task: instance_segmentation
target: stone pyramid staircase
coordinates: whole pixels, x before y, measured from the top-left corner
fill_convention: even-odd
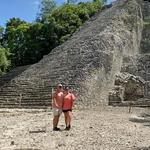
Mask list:
[[[6,75],[0,78],[0,107],[7,108],[45,108],[50,105],[51,99],[51,91],[57,83],[68,84],[78,99],[75,101],[80,105],[87,106],[104,105],[108,105],[108,92],[112,89],[115,79],[115,75],[121,71],[125,55],[128,57],[134,57],[138,55],[144,56],[139,51],[140,47],[139,42],[141,39],[142,23],[143,21],[141,9],[144,2],[141,0],[118,0],[110,8],[98,13],[88,21],[80,28],[74,34],[68,41],[54,49],[52,51],[49,55],[45,56],[41,61],[33,65],[24,67],[23,71],[21,71],[23,68],[17,68]],[[149,71],[145,77],[149,79]],[[149,89],[147,92],[147,97],[149,97]],[[145,61],[148,65],[149,61]]]
[[[21,72],[28,68],[30,66],[23,66],[25,67],[20,67],[16,68],[9,73],[0,78],[1,83],[0,90],[0,107],[3,108],[44,108],[50,105],[51,97],[51,91],[52,87],[47,87],[41,84],[40,85],[36,84],[32,84],[35,79],[30,78],[30,79],[19,80],[19,82],[17,82],[17,79],[21,78]],[[18,76],[19,74],[19,78]]]

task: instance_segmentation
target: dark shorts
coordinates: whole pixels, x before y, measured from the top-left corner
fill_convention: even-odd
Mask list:
[[[72,109],[66,109],[68,110],[63,110],[64,113],[70,111],[72,111]]]

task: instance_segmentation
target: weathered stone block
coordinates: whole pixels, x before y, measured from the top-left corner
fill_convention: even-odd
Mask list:
[[[109,104],[112,103],[124,103],[126,101],[132,101],[130,102],[136,101],[140,98],[142,98],[146,95],[145,94],[146,83],[141,77],[132,75],[127,73],[119,73],[121,74],[117,74],[116,77],[115,81],[115,85],[113,89],[109,94],[109,102],[110,100]],[[116,86],[117,85],[119,86]]]

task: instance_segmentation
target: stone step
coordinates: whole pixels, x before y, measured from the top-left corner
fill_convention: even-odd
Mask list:
[[[51,104],[52,103],[47,101],[43,102],[40,101],[36,102],[22,102],[17,104],[24,105],[26,104],[27,105],[49,105],[50,107]],[[12,104],[14,103],[9,103]],[[6,102],[5,104],[7,104]]]
[[[0,89],[0,93],[3,93],[1,92],[6,93],[4,92],[8,93],[6,92],[12,93],[10,92],[14,93],[12,92],[23,91],[21,92],[26,91],[26,92],[29,91],[29,93],[33,91],[37,92],[35,91],[40,92],[51,92],[52,88],[36,88],[38,89],[34,88],[18,88],[20,89],[12,88],[8,88],[6,89],[5,87],[4,89]]]
[[[14,101],[19,99],[16,97],[0,97],[0,101],[12,101],[10,100]]]
[[[32,106],[39,105],[43,106],[47,105],[51,106],[51,103],[49,102],[31,102],[33,103],[29,102],[31,103],[25,102],[20,103],[18,102],[11,102],[7,103],[0,103],[0,106],[5,105],[12,105],[17,106],[15,105],[20,105],[24,106],[25,105],[31,106],[34,105]]]
[[[49,105],[36,105],[32,106],[28,105],[0,105],[0,108],[10,108],[14,109],[19,108],[34,109],[45,109],[49,108]]]
[[[51,102],[47,100],[45,101],[41,101],[37,100],[39,101],[35,100],[33,101],[27,100],[29,101],[20,101],[22,102],[16,101],[5,101],[1,102],[0,100],[0,105],[5,105],[5,104],[9,105],[13,104],[11,105],[15,104],[16,106],[16,104],[21,105],[19,104],[23,105],[25,104],[32,105],[37,105],[35,104],[39,105],[40,103],[40,105],[51,104]]]
[[[49,84],[48,86],[48,82],[46,86],[45,84],[43,85],[42,81],[40,84],[25,84],[21,83],[13,84],[9,83],[11,84],[2,85],[4,86],[0,88],[3,89],[13,89],[14,87],[14,89],[19,87],[20,88],[30,89],[28,90],[32,89],[38,89],[36,90],[40,89],[38,90],[45,88],[46,88],[50,89],[55,87],[55,85],[51,85]]]
[[[133,101],[135,102],[127,101],[122,102],[118,101],[109,101],[109,103],[108,104],[112,106],[131,106],[129,105],[133,106],[137,107],[135,106],[140,107],[150,107],[150,99],[146,98],[142,100]]]
[[[33,99],[27,98],[25,98],[20,101],[26,102],[30,102],[39,101],[51,101],[51,99],[49,98],[39,98],[41,97]]]
[[[26,96],[21,98],[24,100],[28,99],[33,100],[46,99],[51,99],[51,97],[45,96],[40,96],[36,97],[38,96],[32,97]]]
[[[6,88],[16,88],[16,85],[10,85],[12,84],[6,85],[8,84],[2,86],[4,87],[2,87],[3,89]]]
[[[0,95],[3,94],[11,93],[11,94],[15,93],[19,95],[20,91],[16,90],[17,89],[11,90],[13,89],[5,90],[7,89],[3,90],[0,90]]]
[[[8,95],[12,94],[17,95],[50,95],[51,93],[51,89],[50,91],[48,90],[39,90],[41,91],[35,90],[31,90],[29,91],[24,89],[23,91],[19,90],[21,91],[14,90],[16,91],[0,91],[0,96],[3,95]]]
[[[15,97],[19,97],[19,95],[17,94],[13,94],[15,93],[9,94],[10,93],[6,94],[3,94],[3,92],[0,96],[0,98],[6,98]]]
[[[3,95],[5,96],[0,96],[0,99],[41,99],[39,98],[44,99],[49,99],[52,97],[48,95],[34,95],[30,96],[28,95],[24,95],[21,97],[17,95],[18,96],[14,95],[15,96],[9,95]]]
[[[11,101],[13,102],[8,102],[0,103],[0,105],[6,105],[4,104],[10,105],[14,105],[12,104],[18,105],[16,104],[21,105],[26,105],[24,104],[29,105],[46,105],[51,103],[47,101],[34,101],[24,102],[24,101],[20,103],[19,102],[15,102]]]
[[[0,105],[0,108],[9,108],[14,109],[19,108],[23,109],[21,108],[26,109],[47,109],[49,106],[48,105],[44,106],[30,106],[26,105],[28,106],[22,106],[16,105],[12,104],[14,105]]]
[[[0,97],[0,101],[51,101],[51,97],[31,97],[33,98],[29,97],[24,97],[21,99],[18,97]]]
[[[23,66],[15,68],[6,74],[4,74],[4,75],[0,77],[0,81],[4,81],[3,80],[7,79],[8,81],[12,79],[20,74],[24,71],[29,67],[29,65],[27,66]],[[3,82],[0,82],[1,83]]]
[[[51,99],[43,98],[33,99],[27,98],[29,99],[21,99],[23,100],[17,99],[10,99],[6,98],[8,99],[0,99],[0,103],[6,103],[15,102],[13,103],[18,102],[16,103],[25,102],[29,103],[36,102],[51,102]]]
[[[135,104],[137,105],[132,105],[132,107],[150,107],[150,104]],[[114,103],[109,106],[121,106],[125,107],[123,106],[130,107],[128,106],[130,105],[126,104],[118,103],[120,104]]]

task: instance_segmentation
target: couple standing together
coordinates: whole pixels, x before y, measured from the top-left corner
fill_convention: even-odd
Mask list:
[[[69,91],[69,87],[64,87],[64,90],[62,84],[58,84],[56,89],[52,94],[52,106],[54,118],[53,119],[53,131],[58,131],[61,129],[57,127],[59,120],[59,118],[62,112],[64,113],[66,127],[65,130],[70,130],[71,126],[72,113],[72,109],[73,103],[75,99],[75,96]]]

